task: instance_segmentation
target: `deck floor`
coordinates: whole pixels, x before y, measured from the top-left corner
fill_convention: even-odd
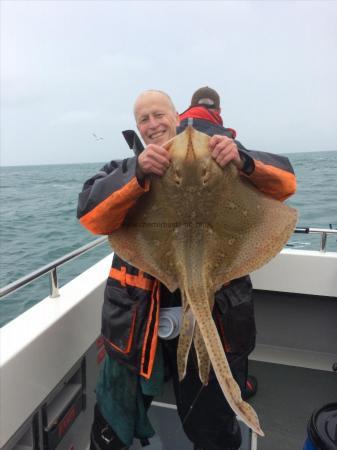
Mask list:
[[[337,373],[275,364],[271,364],[252,361],[250,365],[250,372],[258,378],[259,386],[258,394],[250,401],[258,413],[266,437],[258,439],[258,450],[294,450],[302,449],[307,433],[307,424],[314,410],[337,400]]]
[[[282,365],[250,361],[250,372],[258,378],[259,388],[256,396],[250,400],[259,415],[261,424],[266,436],[258,439],[257,450],[302,450],[306,435],[306,427],[313,410],[337,399],[337,374],[332,372],[326,372]],[[153,450],[192,450],[193,447],[184,434],[176,410],[152,405],[150,412],[151,419],[157,434],[151,441],[151,445],[146,449]],[[174,399],[171,387],[168,385],[162,398],[155,400],[174,405]],[[240,450],[250,450],[250,434],[243,424],[243,443]],[[142,448],[136,441],[130,450],[138,450]]]
[[[150,446],[145,447],[146,450],[193,450],[193,446],[192,444],[185,435],[176,410],[159,406],[152,406],[149,415],[152,424],[156,431],[156,435],[151,440]],[[241,450],[250,450],[251,433],[244,424],[240,424],[242,429],[243,439]],[[139,442],[135,442],[130,450],[141,450],[142,448]]]

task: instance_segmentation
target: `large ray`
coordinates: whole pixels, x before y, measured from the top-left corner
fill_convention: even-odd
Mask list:
[[[109,236],[109,241],[116,253],[133,265],[157,278],[172,292],[178,288],[182,291],[183,310],[186,314],[178,348],[178,363],[180,379],[184,377],[188,353],[194,336],[200,375],[203,384],[208,382],[209,358],[225,397],[233,410],[251,429],[263,436],[256,413],[250,405],[242,400],[240,390],[232,376],[211,312],[214,301],[214,294],[224,283],[252,272],[268,262],[280,251],[289,238],[296,224],[297,214],[295,210],[262,194],[243,178],[232,163],[222,169],[214,161],[210,155],[208,144],[210,137],[190,127],[165,145],[171,156],[171,163],[164,177],[152,177],[150,191],[142,196],[127,216],[122,227]]]

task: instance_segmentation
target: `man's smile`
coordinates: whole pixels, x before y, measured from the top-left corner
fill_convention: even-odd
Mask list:
[[[157,140],[157,139],[162,137],[166,132],[166,130],[159,130],[161,131],[157,131],[153,133],[151,133],[149,134],[149,138],[152,140]]]

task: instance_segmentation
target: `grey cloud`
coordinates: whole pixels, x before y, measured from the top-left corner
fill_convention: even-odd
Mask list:
[[[333,57],[337,52],[337,2],[282,2],[170,2],[89,2],[83,1],[31,2],[3,2],[1,23],[2,133],[2,164],[94,161],[121,157],[127,150],[121,136],[121,129],[134,127],[132,108],[135,97],[144,89],[157,88],[169,93],[181,113],[188,105],[192,92],[202,85],[209,84],[221,93],[225,124],[237,129],[239,139],[249,147],[278,152],[337,149],[337,137],[335,132],[337,89],[337,60]],[[104,144],[93,147],[92,130],[104,137]]]

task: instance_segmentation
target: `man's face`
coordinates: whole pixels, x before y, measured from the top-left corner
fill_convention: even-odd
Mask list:
[[[153,92],[149,92],[141,95],[137,100],[135,106],[135,117],[138,129],[146,145],[153,143],[153,144],[162,145],[176,135],[176,127],[179,123],[178,115],[174,110],[168,98],[164,94]]]

